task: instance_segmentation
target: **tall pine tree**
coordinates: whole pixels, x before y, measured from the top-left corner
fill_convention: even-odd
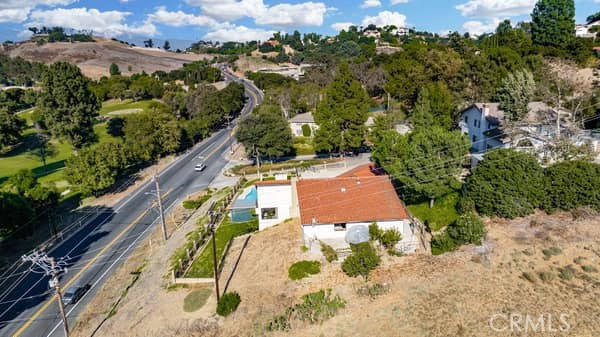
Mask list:
[[[563,49],[569,45],[573,40],[575,36],[575,23],[574,19],[575,13],[575,6],[573,0],[539,0],[536,4],[531,16],[532,18],[531,30],[533,43],[540,46],[548,46]]]
[[[366,92],[362,87],[359,81],[354,78],[347,63],[342,63],[338,68],[333,80],[325,91],[323,100],[318,105],[314,117],[319,127],[315,135],[315,140],[316,150],[321,151],[333,152],[338,151],[347,151],[361,146],[366,133],[366,128],[364,124],[368,118],[369,98]]]

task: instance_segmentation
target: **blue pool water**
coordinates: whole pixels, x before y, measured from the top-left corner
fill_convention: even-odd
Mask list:
[[[245,222],[251,220],[253,217],[254,210],[257,204],[257,191],[255,186],[252,186],[243,191],[233,204],[232,207],[232,213],[231,217],[233,222]]]

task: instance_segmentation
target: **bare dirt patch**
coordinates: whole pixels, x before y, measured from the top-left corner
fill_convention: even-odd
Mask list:
[[[514,313],[533,316],[569,314],[569,336],[597,336],[600,326],[597,318],[600,314],[600,273],[584,266],[600,269],[600,216],[591,214],[575,219],[568,212],[550,216],[541,214],[511,221],[488,220],[488,239],[484,247],[468,246],[457,252],[436,257],[424,255],[401,257],[384,256],[382,266],[374,272],[371,283],[385,284],[390,291],[374,299],[356,294],[365,281],[346,277],[337,263],[330,264],[322,260],[321,273],[298,281],[289,281],[287,271],[292,262],[316,258],[301,250],[301,232],[297,220],[291,221],[252,235],[244,247],[245,237],[238,238],[231,247],[221,279],[221,289],[238,292],[243,299],[237,311],[226,318],[216,317],[214,294],[203,308],[193,313],[183,313],[183,299],[189,290],[168,291],[161,286],[165,280],[155,276],[136,284],[122,307],[105,327],[101,334],[114,336],[391,336],[435,337],[440,336],[497,336],[488,324],[492,315]],[[329,288],[347,301],[346,308],[320,326],[294,322],[291,332],[269,332],[264,328],[267,321],[284,312],[285,308],[298,302],[303,294]],[[167,264],[152,257],[146,270],[160,276]],[[506,332],[507,336],[536,336],[541,333],[530,332]],[[554,319],[552,328],[558,329],[558,321]],[[532,280],[523,277],[530,272]]]
[[[66,61],[78,65],[86,76],[95,79],[109,75],[109,67],[111,63],[116,63],[125,76],[144,71],[149,74],[159,70],[168,71],[179,68],[185,63],[208,58],[208,56],[189,53],[181,53],[167,52],[162,50],[133,47],[114,41],[94,36],[95,42],[88,42],[70,43],[66,42],[48,43],[40,46],[32,42],[19,43],[17,47],[8,49],[4,52],[13,58],[19,56],[27,60],[48,63],[53,63],[59,61]]]

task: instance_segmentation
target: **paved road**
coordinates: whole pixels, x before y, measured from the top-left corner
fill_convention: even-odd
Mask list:
[[[61,276],[61,284],[65,287],[78,284],[91,284],[91,289],[79,302],[66,308],[70,324],[73,325],[75,319],[110,275],[147,236],[159,222],[157,206],[152,195],[147,193],[154,191],[154,185],[151,181],[146,183],[110,208],[99,209],[97,216],[73,235],[47,254],[58,259],[68,256],[69,271]],[[1,276],[0,281],[0,336],[23,336],[28,337],[63,336],[63,329],[55,295],[48,285],[48,277],[40,273],[28,271],[29,265],[24,264],[11,272],[12,276]],[[231,129],[225,129],[217,132],[193,148],[160,173],[159,177],[163,198],[163,205],[167,211],[174,205],[182,200],[189,194],[205,188],[221,171],[228,161],[224,158],[232,143]],[[246,88],[247,102],[241,114],[249,113],[262,99],[262,93],[250,83],[236,78],[229,74],[225,73],[228,80],[242,81]],[[194,166],[201,161],[198,156],[203,156],[207,167],[202,173],[193,171]]]

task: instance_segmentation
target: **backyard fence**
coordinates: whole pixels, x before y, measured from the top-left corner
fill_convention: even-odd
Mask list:
[[[210,220],[198,238],[194,239],[191,246],[186,249],[185,256],[179,259],[177,264],[173,269],[171,273],[173,283],[180,284],[212,283],[215,280],[212,278],[185,278],[184,276],[191,266],[195,258],[201,254],[204,249],[210,244],[210,231],[208,227],[211,223],[215,225],[215,231],[225,218],[227,209],[243,186],[241,178],[225,196],[217,201],[213,201],[207,210]],[[223,261],[231,244],[232,240],[230,240],[227,245],[218,264],[220,272],[222,267]]]

